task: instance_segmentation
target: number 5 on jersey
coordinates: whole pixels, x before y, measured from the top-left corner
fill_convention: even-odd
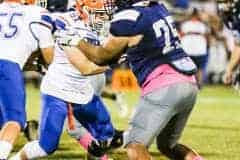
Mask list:
[[[16,33],[17,34],[19,26],[18,28],[17,24],[17,20],[21,20],[22,19],[18,19],[24,15],[20,13],[0,13],[0,38],[10,39],[11,38],[15,37]]]

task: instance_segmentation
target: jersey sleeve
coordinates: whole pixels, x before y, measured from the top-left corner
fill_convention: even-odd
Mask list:
[[[45,48],[54,46],[54,41],[52,36],[53,24],[52,18],[50,13],[45,9],[39,7],[34,7],[30,8],[35,11],[33,11],[31,12],[35,15],[32,15],[31,20],[31,22],[29,26],[30,32],[31,32],[33,37],[37,40],[39,49],[40,48]]]
[[[55,29],[55,24],[53,19],[50,14],[46,13],[42,13],[41,16],[40,23],[51,30],[53,33],[54,27]]]
[[[51,30],[44,26],[36,23],[31,25],[31,30],[35,38],[38,42],[39,48],[46,48],[54,46],[54,42]]]
[[[36,18],[36,21],[42,25],[50,29],[51,30],[53,30],[54,26],[54,21],[52,16],[51,13],[50,13],[45,9],[43,8],[36,8],[36,10],[38,9],[39,11],[38,10],[39,14],[39,18]]]
[[[132,9],[128,9],[117,13],[118,14],[115,14],[111,22],[110,27],[110,33],[114,36],[133,36],[139,34],[141,31],[142,26],[143,25],[139,24],[141,15],[141,13],[136,10]]]

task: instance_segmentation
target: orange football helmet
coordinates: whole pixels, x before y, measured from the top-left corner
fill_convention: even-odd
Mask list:
[[[91,9],[102,9],[103,7],[103,1],[101,0],[76,0],[76,2],[78,5],[87,7]]]
[[[100,32],[100,29],[101,31],[103,27],[107,18],[106,17],[106,16],[103,4],[103,0],[76,0],[76,9],[80,12],[81,18],[85,20],[95,31]]]

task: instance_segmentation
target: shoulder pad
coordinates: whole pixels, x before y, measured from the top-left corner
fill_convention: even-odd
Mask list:
[[[129,36],[136,35],[139,31],[141,26],[137,26],[138,21],[141,15],[141,13],[136,10],[132,9],[128,9],[117,13],[118,14],[115,14],[111,22],[110,31],[111,34],[115,36]]]
[[[31,19],[30,20],[34,23],[38,23],[43,25],[52,30],[53,28],[53,23],[50,13],[45,9],[38,6],[32,5],[27,5],[25,6],[27,10],[28,10],[30,15],[29,15]]]
[[[43,13],[45,14],[41,14],[41,23],[43,24],[52,30],[53,30],[54,26],[54,22],[52,18],[48,13]]]
[[[138,17],[140,16],[140,12],[137,11],[133,9],[130,9],[126,10],[116,13],[113,18],[111,22],[115,22],[124,20],[127,21],[133,21],[133,22],[137,21]]]

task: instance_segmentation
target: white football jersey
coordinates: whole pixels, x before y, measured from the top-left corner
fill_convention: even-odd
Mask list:
[[[197,56],[206,55],[207,53],[207,40],[206,35],[208,31],[208,29],[206,25],[203,22],[195,20],[191,20],[184,22],[181,26],[181,32],[183,36],[181,38],[182,46],[186,53],[190,56]]]
[[[42,14],[48,14],[46,10],[42,8],[36,6],[30,5],[23,5],[18,3],[10,2],[4,2],[0,4],[0,59],[8,60],[19,64],[22,69],[32,52],[33,52],[41,48],[53,47],[54,43],[51,32],[51,27],[47,22],[42,20]]]
[[[49,67],[47,72],[43,79],[41,86],[41,92],[46,94],[51,95],[64,100],[67,102],[79,104],[85,104],[89,102],[92,98],[94,94],[94,90],[89,79],[81,74],[80,71],[75,68],[69,61],[64,52],[56,42],[55,47],[54,59],[52,63]],[[54,14],[53,17],[58,29],[60,26],[59,30],[62,27],[70,27],[74,26],[82,29],[86,27],[84,23],[80,20],[79,20],[78,16],[74,14],[76,12],[66,12],[68,13]]]

